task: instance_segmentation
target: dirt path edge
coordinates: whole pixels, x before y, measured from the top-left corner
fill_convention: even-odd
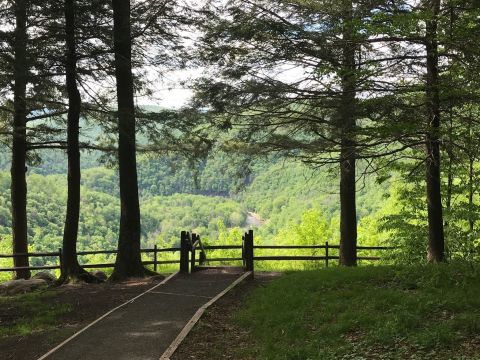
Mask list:
[[[253,272],[249,271],[243,274],[224,290],[205,304],[199,308],[192,318],[188,322],[179,334],[162,355],[159,360],[170,360],[170,358],[175,352],[182,342],[187,336],[195,325],[200,319],[201,317],[208,308],[234,288],[244,280],[253,276]]]

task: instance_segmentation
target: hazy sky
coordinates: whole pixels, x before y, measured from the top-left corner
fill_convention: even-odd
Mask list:
[[[188,69],[186,70],[169,71],[162,73],[160,77],[154,70],[151,71],[149,76],[156,79],[154,82],[154,91],[151,97],[137,97],[137,103],[140,105],[155,105],[167,108],[178,108],[186,104],[194,93],[188,88],[191,81],[201,75],[201,69],[196,70]]]

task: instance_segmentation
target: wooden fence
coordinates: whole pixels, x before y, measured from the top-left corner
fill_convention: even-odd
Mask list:
[[[57,265],[28,266],[24,267],[0,268],[0,272],[13,271],[26,269],[31,270],[39,270],[62,269],[62,250],[60,247],[57,252],[43,252],[21,253],[5,255],[6,254],[0,254],[0,258],[11,258],[28,256],[28,258],[35,257],[58,257]],[[178,252],[182,249],[176,247],[168,248],[158,248],[156,244],[152,249],[141,249],[141,253],[149,253],[153,254],[153,260],[145,261],[141,262],[145,265],[153,265],[155,272],[157,269],[158,265],[167,264],[179,264],[181,260],[158,261],[158,253],[173,252]],[[101,250],[99,251],[87,251],[77,252],[77,255],[115,254],[117,253],[117,250]],[[115,263],[100,263],[98,264],[83,264],[82,267],[87,268],[110,268],[114,267]]]
[[[241,245],[220,245],[204,246],[201,241],[200,236],[193,233],[182,231],[180,241],[180,247],[160,248],[156,245],[149,249],[141,249],[141,253],[153,254],[153,260],[143,261],[143,265],[153,265],[153,270],[157,271],[159,265],[179,264],[181,272],[187,273],[198,270],[207,263],[222,263],[241,262],[246,271],[253,271],[255,261],[323,261],[328,268],[330,260],[339,260],[339,256],[330,254],[330,249],[340,250],[340,245],[332,245],[327,242],[321,245],[254,245],[253,231],[251,230],[243,236]],[[9,254],[0,254],[0,258],[31,257],[54,257],[58,258],[57,264],[51,265],[20,267],[0,268],[0,272],[6,272],[26,269],[31,270],[49,270],[62,268],[62,248],[55,252],[40,252]],[[309,255],[261,256],[254,256],[255,249],[262,250],[296,250],[301,249],[324,250],[324,256]],[[239,250],[239,256],[235,257],[208,258],[207,254],[209,250]],[[87,251],[77,252],[77,255],[116,254],[118,250],[102,250],[98,251]],[[366,250],[377,251],[394,249],[393,247],[377,246],[358,246],[357,250]],[[159,260],[159,254],[179,252],[179,260]],[[114,263],[101,263],[97,264],[83,264],[83,268],[109,268],[114,267]],[[377,256],[359,256],[357,260],[365,260],[376,261],[382,258]],[[198,250],[200,257],[195,256]]]

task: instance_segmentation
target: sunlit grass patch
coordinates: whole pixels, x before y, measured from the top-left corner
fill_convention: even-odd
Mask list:
[[[257,289],[248,300],[243,310],[238,313],[236,319],[240,325],[251,330],[252,347],[239,352],[260,359],[369,359],[376,358],[401,359],[415,354],[423,358],[455,358],[455,351],[463,343],[475,338],[480,331],[480,267],[459,263],[430,266],[402,267],[385,266],[352,268],[332,268],[313,271],[287,273],[266,287]]]

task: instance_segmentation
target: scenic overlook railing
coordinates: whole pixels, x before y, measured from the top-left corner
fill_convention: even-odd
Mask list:
[[[35,270],[42,270],[61,269],[62,265],[62,250],[60,247],[57,252],[36,252],[28,253],[6,254],[0,254],[0,258],[11,258],[27,256],[28,257],[58,257],[58,265],[46,265],[22,267],[0,268],[0,272],[22,270],[22,269]],[[176,247],[168,248],[158,248],[156,244],[152,249],[141,249],[141,253],[153,253],[153,260],[145,261],[141,261],[145,265],[154,265],[154,270],[157,270],[158,265],[167,264],[179,264],[180,260],[170,260],[164,261],[158,260],[158,254],[166,252],[178,252],[182,249]],[[97,251],[85,251],[77,252],[78,256],[86,255],[109,254],[116,254],[118,250],[101,250]],[[109,268],[114,267],[115,263],[99,263],[97,264],[82,264],[82,267],[87,268]]]
[[[327,268],[330,260],[339,260],[339,255],[331,255],[330,250],[340,250],[340,245],[332,245],[327,242],[321,245],[254,245],[253,231],[249,231],[243,236],[241,245],[203,245],[199,235],[182,231],[180,241],[180,247],[160,248],[155,244],[153,248],[141,249],[141,253],[152,254],[154,258],[141,262],[145,265],[153,265],[153,270],[157,271],[159,265],[179,264],[181,272],[195,271],[209,263],[220,263],[242,262],[242,266],[249,271],[253,271],[255,261],[323,261]],[[14,267],[0,268],[0,272],[6,272],[26,269],[31,270],[53,270],[62,268],[62,248],[55,252],[39,252],[8,254],[0,254],[0,259],[5,258],[26,257],[53,257],[58,259],[54,265],[45,265],[22,267]],[[255,250],[302,250],[300,249],[324,250],[324,255],[287,255],[255,256]],[[227,257],[207,258],[206,253],[210,250],[239,250],[239,257]],[[83,251],[77,252],[78,256],[87,255],[108,254],[112,255],[116,254],[118,250],[99,250],[97,251]],[[393,247],[379,246],[357,246],[358,251],[374,251],[393,250]],[[97,263],[95,264],[81,264],[85,268],[113,268],[115,263]],[[159,260],[159,253],[179,253],[178,260]],[[378,261],[382,258],[379,256],[357,256],[358,260]],[[199,257],[195,256],[199,251]]]

